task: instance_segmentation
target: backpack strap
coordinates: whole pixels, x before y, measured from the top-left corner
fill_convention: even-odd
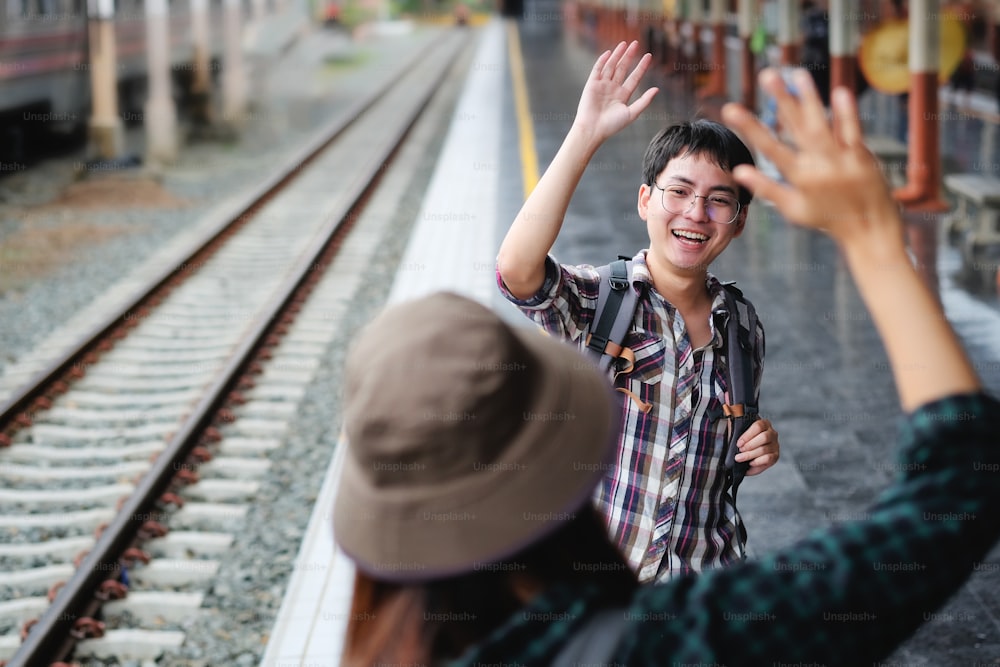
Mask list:
[[[552,662],[550,667],[577,667],[582,664],[607,665],[627,626],[624,608],[602,610],[596,613],[575,632]]]
[[[623,354],[622,344],[631,327],[639,297],[632,285],[633,263],[631,258],[620,258],[610,264],[596,267],[600,278],[598,299],[590,334],[586,346],[587,352],[597,363],[602,372],[606,372],[614,360]]]
[[[750,425],[759,418],[759,410],[754,393],[754,347],[756,340],[757,316],[754,308],[744,297],[741,291],[730,283],[723,283],[723,293],[729,314],[726,325],[726,343],[728,387],[728,402],[723,405],[721,414],[730,420],[729,439],[725,465],[734,501],[738,487],[750,465],[746,462],[736,462],[735,457],[739,452],[737,441]]]

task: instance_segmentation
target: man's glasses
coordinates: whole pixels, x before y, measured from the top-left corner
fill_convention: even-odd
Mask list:
[[[714,193],[707,196],[697,195],[692,188],[684,185],[674,184],[662,188],[654,183],[653,187],[661,190],[661,204],[664,209],[673,214],[683,214],[690,210],[698,198],[704,199],[707,215],[712,222],[723,224],[732,224],[740,213],[740,204],[737,198],[731,195],[723,193]]]

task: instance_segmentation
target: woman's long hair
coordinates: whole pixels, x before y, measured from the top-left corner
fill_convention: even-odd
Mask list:
[[[456,577],[409,584],[391,583],[375,579],[359,571],[356,576],[342,664],[348,667],[369,667],[377,663],[392,664],[428,665],[458,657],[469,647],[477,644],[524,606],[525,597],[557,582],[597,583],[607,592],[606,605],[620,605],[628,601],[637,586],[637,580],[618,550],[609,540],[600,518],[589,502],[573,518],[545,538],[507,560]]]

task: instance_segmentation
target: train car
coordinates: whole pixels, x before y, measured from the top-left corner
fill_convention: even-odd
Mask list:
[[[31,120],[37,114],[50,114],[50,118],[58,117],[68,122],[83,100],[89,100],[89,84],[87,80],[87,32],[86,17],[82,7],[83,0],[0,0],[0,114],[4,114],[7,128],[17,124],[19,114],[25,116],[19,120]]]
[[[90,113],[91,87],[89,61],[89,37],[86,0],[0,0],[0,158],[14,159],[28,151],[27,138],[40,133],[80,131]],[[119,105],[124,121],[141,118],[141,110],[146,98],[146,21],[143,0],[114,0]],[[192,77],[193,46],[191,40],[190,4],[188,0],[168,0],[172,67],[176,98],[182,98]],[[209,0],[209,17],[212,71],[217,73],[222,41],[222,0]]]

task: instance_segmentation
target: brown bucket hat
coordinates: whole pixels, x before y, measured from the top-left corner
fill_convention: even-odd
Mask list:
[[[347,360],[345,391],[345,434],[347,445],[334,511],[334,533],[341,548],[360,569],[381,580],[406,581],[433,579],[485,568],[531,544],[571,517],[587,500],[609,463],[617,424],[609,384],[576,349],[529,329],[517,329],[477,302],[453,293],[439,293],[389,308],[359,333]]]

